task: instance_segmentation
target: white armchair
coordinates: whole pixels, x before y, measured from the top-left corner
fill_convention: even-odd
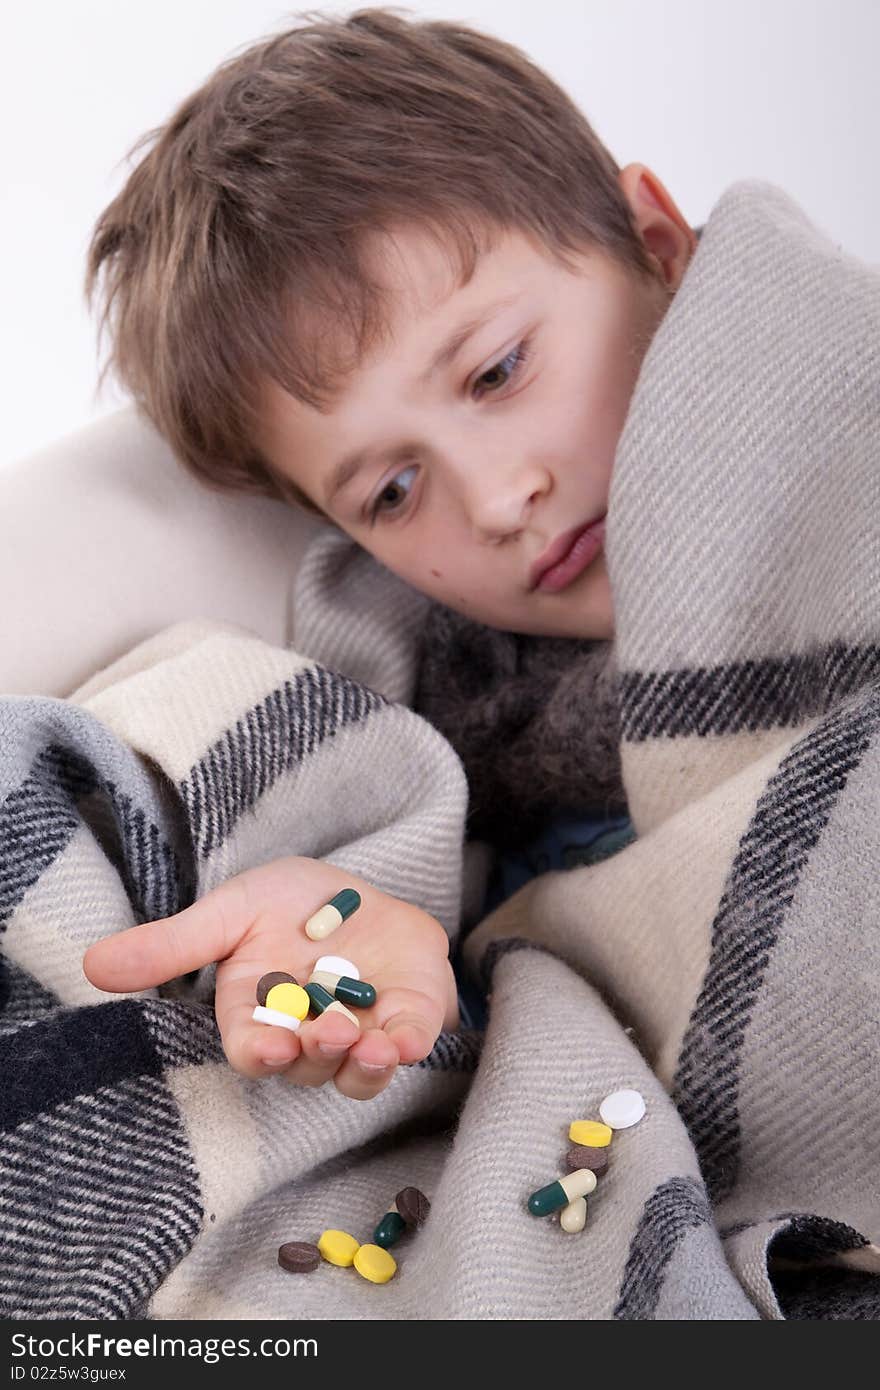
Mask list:
[[[162,438],[131,404],[84,426],[0,472],[0,694],[66,695],[139,642],[179,620],[204,617],[240,624],[276,645],[293,641],[290,619],[293,584],[304,548],[324,523],[281,502],[255,496],[219,494],[200,484],[185,471]]]

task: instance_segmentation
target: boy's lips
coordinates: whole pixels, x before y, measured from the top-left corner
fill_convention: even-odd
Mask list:
[[[605,534],[605,513],[598,517],[562,533],[532,565],[530,573],[531,588],[562,589],[592,562]],[[579,546],[582,537],[585,541]]]

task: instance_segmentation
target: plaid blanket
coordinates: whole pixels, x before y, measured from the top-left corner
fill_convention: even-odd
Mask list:
[[[880,275],[837,250],[780,189],[752,180],[732,185],[713,210],[690,268],[644,362],[615,463],[606,546],[615,602],[623,774],[636,840],[602,863],[541,875],[476,924],[464,943],[469,967],[491,993],[487,1031],[442,1034],[432,1054],[368,1103],[233,1074],[222,1053],[211,1007],[211,970],[135,997],[100,995],[81,974],[85,947],[105,933],[175,912],[235,872],[289,853],[325,858],[436,915],[453,938],[480,913],[485,861],[463,842],[468,790],[462,763],[442,735],[411,709],[427,602],[337,532],[321,532],[306,557],[295,596],[296,651],[278,649],[231,625],[192,622],[158,633],[65,700],[8,697],[0,702],[0,1050],[0,1311],[9,1318],[691,1319],[870,1318],[880,1315],[878,1030],[880,793],[878,349]],[[562,1173],[569,1121],[595,1116],[603,1096],[625,1086],[644,1094],[647,1116],[616,1136],[582,1234],[528,1214],[526,1196]],[[366,1241],[397,1190],[414,1183],[432,1198],[429,1222],[399,1246],[399,1274],[382,1287],[330,1266],[292,1277],[276,1265],[277,1246],[338,1226]]]

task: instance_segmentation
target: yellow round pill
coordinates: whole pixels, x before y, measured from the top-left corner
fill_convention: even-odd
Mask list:
[[[265,1007],[304,1020],[309,1012],[310,1002],[308,994],[299,984],[285,982],[273,986],[267,993]]]
[[[337,1229],[328,1229],[323,1232],[317,1244],[318,1249],[323,1258],[332,1264],[342,1267],[348,1267],[352,1265],[359,1249],[359,1243],[352,1235]]]
[[[613,1132],[609,1126],[603,1123],[590,1120],[579,1120],[571,1123],[569,1130],[569,1138],[572,1142],[589,1147],[602,1148],[610,1144]]]
[[[365,1244],[360,1246],[353,1260],[355,1269],[365,1278],[372,1282],[379,1284],[389,1281],[397,1270],[396,1262],[388,1250],[374,1244]]]

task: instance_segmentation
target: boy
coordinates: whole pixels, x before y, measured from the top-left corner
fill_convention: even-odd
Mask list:
[[[227,62],[179,108],[96,225],[88,261],[87,295],[104,274],[105,322],[113,327],[112,366],[187,467],[212,486],[268,492],[325,517],[417,589],[469,619],[509,632],[593,640],[611,639],[614,618],[602,543],[614,453],[645,352],[689,264],[697,239],[659,180],[641,164],[619,169],[578,110],[553,82],[510,45],[451,23],[405,21],[389,9],[369,9],[291,29]],[[217,960],[217,1020],[232,1066],[254,1078],[279,1070],[300,1085],[334,1083],[345,1095],[367,1099],[386,1087],[397,1065],[426,1057],[440,1030],[457,1024],[456,994],[445,934],[433,918],[324,862],[294,857],[247,871],[172,918],[131,928],[90,948],[84,964],[92,983],[109,990],[143,989]],[[295,1035],[251,1021],[256,981],[265,971],[285,969],[303,979],[322,950],[301,929],[312,912],[347,885],[361,892],[363,906],[333,934],[332,953],[353,957],[380,994],[360,1033],[342,1016],[324,1014]]]

